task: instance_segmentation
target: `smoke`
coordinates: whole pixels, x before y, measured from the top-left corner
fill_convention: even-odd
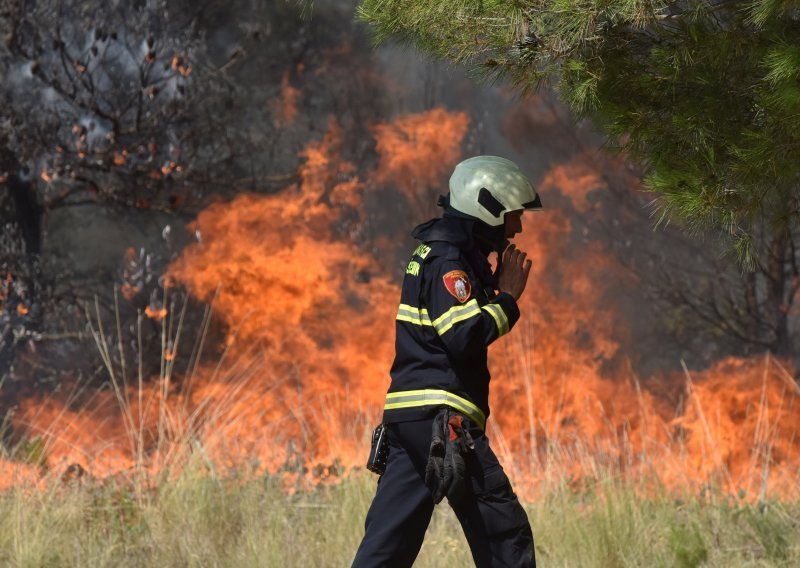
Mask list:
[[[546,209],[523,216],[524,231],[516,241],[534,262],[518,326],[491,349],[492,382],[490,436],[527,497],[565,479],[579,486],[608,470],[637,482],[654,478],[671,488],[684,491],[715,483],[732,493],[793,497],[798,489],[791,476],[798,466],[796,392],[787,364],[764,357],[720,359],[701,371],[680,368],[681,348],[665,340],[656,312],[641,292],[651,258],[642,261],[640,244],[648,238],[669,252],[669,238],[651,233],[646,213],[641,216],[636,173],[621,158],[609,158],[597,151],[597,138],[583,125],[572,125],[547,96],[515,101],[499,88],[478,88],[458,73],[384,49],[373,61],[356,42],[303,51],[304,61],[284,61],[267,95],[241,112],[280,132],[253,156],[258,172],[271,171],[269,192],[245,182],[202,207],[185,232],[198,237],[181,249],[161,277],[173,299],[186,292],[191,310],[209,306],[209,316],[196,327],[175,302],[159,302],[143,319],[166,334],[161,352],[142,355],[156,361],[142,381],[116,379],[112,389],[71,397],[81,382],[56,394],[26,396],[12,420],[15,430],[45,441],[42,459],[53,472],[75,463],[97,478],[143,468],[155,474],[200,450],[220,469],[249,469],[318,482],[364,464],[367,434],[379,419],[393,353],[393,331],[403,267],[414,245],[407,235],[413,226],[436,214],[435,197],[446,192],[448,175],[457,161],[480,152],[514,158],[536,183]],[[0,477],[6,485],[39,472],[20,460],[0,460]],[[147,255],[126,242],[117,254],[136,274]],[[643,371],[655,359],[672,361],[655,372]],[[131,329],[120,331],[129,345]]]

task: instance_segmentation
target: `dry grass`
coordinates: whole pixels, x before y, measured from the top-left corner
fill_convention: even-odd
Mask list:
[[[181,339],[185,303],[173,319],[164,319],[160,391],[147,399],[141,370],[125,369],[120,324],[116,319],[116,341],[109,340],[97,305],[89,317],[125,427],[122,440],[136,464],[127,475],[100,479],[83,476],[66,482],[56,470],[37,489],[20,484],[0,494],[0,566],[228,566],[325,567],[348,566],[361,539],[365,516],[375,490],[376,477],[362,471],[349,471],[334,483],[316,484],[299,468],[282,475],[264,475],[242,470],[221,476],[202,443],[204,430],[221,409],[203,407],[179,415],[168,403],[175,351]],[[707,486],[699,492],[687,489],[682,497],[659,488],[658,482],[641,479],[638,488],[626,480],[618,459],[605,460],[579,443],[568,447],[552,442],[542,449],[531,435],[529,460],[512,455],[500,429],[492,433],[492,442],[519,488],[536,472],[540,482],[536,500],[526,505],[534,529],[539,566],[589,567],[644,566],[800,566],[800,503],[770,501],[765,492],[757,502],[741,500]],[[445,505],[437,508],[416,566],[433,567],[473,564],[464,537],[452,511]],[[40,464],[59,433],[46,431],[6,452],[0,444],[0,459]],[[191,382],[204,341],[210,313],[207,309],[186,369]],[[528,409],[532,409],[532,366],[524,372]],[[569,483],[565,472],[576,467],[586,476],[580,485]],[[145,435],[143,424],[153,410],[156,426]],[[246,376],[229,390],[233,398],[250,378]],[[532,432],[538,427],[531,410],[526,418]],[[650,461],[641,470],[656,472],[660,464]],[[155,454],[161,461],[155,469],[149,461]],[[652,456],[639,455],[638,459],[653,460]]]
[[[15,489],[0,495],[0,564],[4,566],[260,566],[348,566],[363,534],[363,520],[375,489],[375,476],[354,472],[335,485],[321,485],[308,492],[286,493],[281,479],[267,476],[254,479],[219,478],[197,459],[178,476],[140,495],[134,495],[132,487],[109,482],[53,483],[45,492]],[[535,533],[539,566],[588,566],[800,566],[800,505],[785,503],[747,504],[719,498],[714,505],[705,498],[642,498],[610,479],[600,482],[593,491],[576,494],[565,488],[527,507]],[[466,544],[455,517],[445,504],[437,508],[416,566],[433,567],[472,564]]]

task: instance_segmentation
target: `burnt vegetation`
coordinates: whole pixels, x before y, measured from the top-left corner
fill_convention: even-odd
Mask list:
[[[304,20],[296,3],[188,1],[123,2],[3,0],[0,4],[0,67],[2,71],[0,129],[0,375],[26,380],[29,386],[104,375],[87,326],[84,308],[97,300],[103,317],[113,322],[118,310],[126,342],[134,337],[138,314],[157,314],[164,309],[164,269],[185,244],[203,236],[186,232],[185,225],[210,201],[230,198],[241,191],[271,193],[294,183],[302,142],[324,129],[331,106],[357,124],[373,113],[369,104],[351,112],[343,110],[355,91],[366,86],[334,61],[331,54],[348,38],[351,24],[332,26],[330,20],[344,21],[339,9],[318,10],[313,21]],[[285,128],[269,103],[280,97],[282,84],[316,83],[314,99],[296,101],[304,110],[292,128]],[[157,318],[144,318],[145,371],[157,370],[161,328]],[[131,340],[129,366],[137,361],[137,344]],[[354,140],[355,153],[369,150]],[[202,308],[186,316],[201,318]],[[307,66],[319,72],[302,74]]]
[[[0,87],[0,213],[0,373],[36,388],[68,378],[103,378],[105,373],[88,329],[84,307],[97,299],[104,318],[112,322],[118,305],[126,342],[134,335],[138,315],[181,306],[181,298],[164,307],[164,268],[186,244],[203,236],[185,232],[185,224],[214,199],[228,199],[242,191],[272,194],[297,182],[298,153],[309,139],[322,137],[332,114],[342,127],[344,158],[367,170],[377,160],[369,126],[384,118],[388,88],[367,71],[374,65],[364,33],[354,33],[352,6],[317,2],[312,20],[304,20],[295,2],[152,1],[121,2],[1,0],[0,9],[0,68],[5,79]],[[617,256],[641,280],[648,309],[658,309],[659,321],[631,314],[632,326],[650,338],[639,357],[644,367],[676,366],[682,355],[698,367],[724,355],[769,351],[784,356],[797,356],[798,232],[765,227],[752,241],[763,250],[755,272],[742,271],[713,232],[702,239],[668,227],[666,236],[653,236],[646,195],[632,190],[634,175],[608,161],[606,187],[587,225],[593,236],[609,241]],[[597,137],[577,135],[562,111],[548,146],[572,149],[553,156],[552,163]],[[144,317],[145,374],[158,372],[161,328],[157,319]],[[295,90],[299,112],[287,123],[273,104],[287,85]],[[137,362],[138,343],[126,344],[129,369]],[[345,219],[338,231],[347,239],[354,227]],[[478,128],[469,135],[479,140],[468,149],[483,152]],[[188,310],[187,317],[200,319],[203,310]]]
[[[597,205],[602,213],[587,223],[598,233],[606,236],[616,257],[641,284],[642,297],[652,304],[659,319],[645,322],[634,316],[628,318],[639,337],[648,328],[658,336],[666,337],[677,349],[665,349],[654,342],[647,361],[642,361],[646,368],[669,367],[682,357],[701,367],[723,356],[747,356],[767,352],[797,362],[798,352],[798,291],[800,287],[800,233],[793,227],[773,228],[761,225],[754,233],[753,246],[758,248],[760,262],[749,269],[743,269],[730,251],[728,237],[712,230],[689,234],[678,222],[653,230],[651,211],[652,194],[631,188],[637,186],[629,166],[611,160],[603,166],[608,193],[597,196]]]
[[[74,254],[50,243],[74,234],[81,240],[103,238],[75,228],[90,226],[97,217],[110,219],[156,211],[178,216],[205,192],[213,191],[214,175],[241,150],[242,140],[234,140],[216,117],[230,104],[234,88],[221,71],[203,63],[205,41],[195,13],[183,11],[173,2],[171,15],[165,2],[153,7],[140,2],[124,3],[114,10],[95,2],[4,2],[2,14],[2,49],[0,57],[5,79],[3,86],[4,111],[0,125],[4,175],[7,179],[5,238],[16,246],[5,246],[3,270],[8,290],[4,299],[2,339],[4,372],[8,372],[21,347],[31,356],[41,340],[84,337],[80,320],[80,304],[99,294],[106,304],[116,279],[112,270],[94,270],[89,256],[98,243],[84,242]],[[134,270],[128,257],[126,293],[131,299],[152,283],[146,269]]]

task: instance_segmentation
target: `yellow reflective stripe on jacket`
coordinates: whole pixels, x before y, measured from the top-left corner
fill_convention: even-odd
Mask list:
[[[509,331],[509,320],[501,306],[498,304],[490,304],[492,303],[482,306],[482,309],[488,312],[494,319],[497,325],[499,336],[503,335]]]
[[[406,304],[400,304],[396,320],[422,326],[433,326],[436,330],[438,335],[441,336],[455,325],[455,324],[480,314],[480,308],[476,300],[474,299],[466,304],[454,306],[435,320],[431,321],[427,308],[420,309]],[[505,314],[501,315],[505,318]]]
[[[417,325],[426,326],[433,326],[428,314],[427,309],[421,309],[405,304],[400,304],[396,318],[399,321],[403,321]]]
[[[486,418],[482,410],[468,400],[464,398],[444,390],[432,389],[426,389],[387,393],[384,410],[388,410],[429,406],[446,405],[462,413],[481,429],[485,429]]]
[[[455,325],[455,324],[470,318],[476,315],[480,315],[480,308],[476,299],[473,299],[465,304],[454,306],[435,320],[432,325],[436,330],[439,336],[441,336]]]

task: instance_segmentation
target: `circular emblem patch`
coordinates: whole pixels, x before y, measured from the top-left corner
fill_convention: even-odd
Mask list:
[[[460,270],[455,270],[447,273],[443,276],[444,285],[449,293],[456,298],[459,302],[463,303],[467,301],[471,294],[471,287],[469,279],[466,273]]]

